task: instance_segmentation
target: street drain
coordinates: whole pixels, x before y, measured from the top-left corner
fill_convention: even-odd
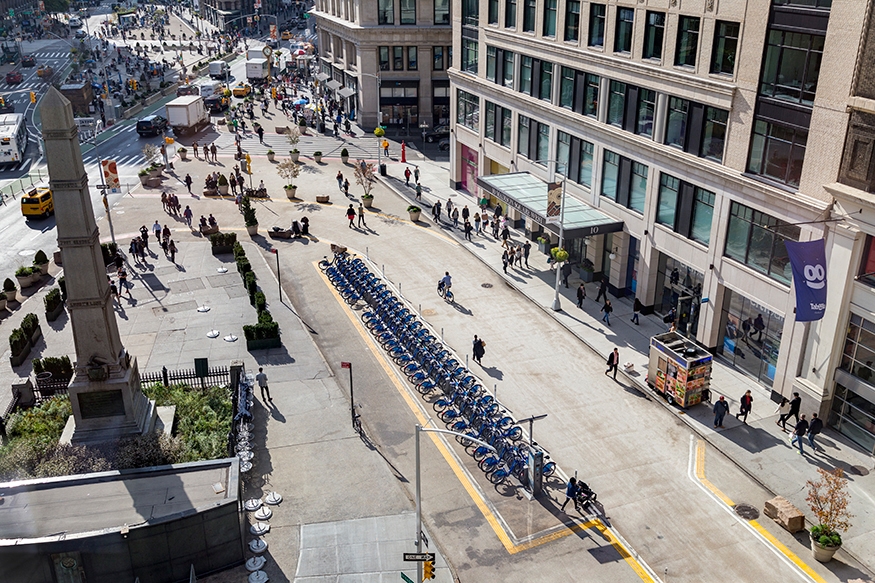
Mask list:
[[[490,283],[483,283],[482,282],[481,287],[488,289],[493,287],[494,286]]]
[[[735,505],[734,509],[736,513],[741,517],[747,520],[756,520],[759,516],[759,512],[756,508],[751,505],[742,503]]]
[[[432,316],[436,314],[436,310],[432,309],[423,309],[421,313],[422,316]]]

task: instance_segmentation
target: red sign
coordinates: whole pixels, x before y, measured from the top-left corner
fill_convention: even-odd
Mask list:
[[[345,369],[350,369],[351,367],[351,363],[349,362],[341,362],[341,367]]]

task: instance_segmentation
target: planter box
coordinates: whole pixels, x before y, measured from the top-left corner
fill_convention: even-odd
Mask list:
[[[270,162],[273,162],[275,159],[275,153],[273,154],[269,153],[268,152],[267,157]]]
[[[314,156],[314,160],[317,164],[322,162],[322,158],[321,154],[320,156]]]
[[[15,275],[16,279],[19,285],[19,289],[23,289],[22,290],[31,286],[33,282],[32,275],[23,276],[19,276]]]
[[[349,160],[349,156],[341,156],[341,160],[343,164],[347,164]]]
[[[149,175],[147,174],[148,175],[143,175],[139,176],[140,181],[142,186],[148,186]]]
[[[373,197],[362,197],[362,204],[364,208],[371,208],[373,203],[374,199]]]
[[[325,204],[329,203],[330,199],[330,195],[317,195],[316,198],[316,202],[319,203]]]
[[[41,327],[38,325],[36,329],[35,329],[30,341],[31,346],[35,346],[37,342],[42,335]]]
[[[157,169],[149,171],[149,177],[152,178],[160,178],[162,174],[162,169]]]
[[[276,125],[275,130],[277,134],[286,134],[290,131],[288,126],[277,126]]]
[[[247,351],[260,350],[274,348],[280,348],[282,345],[281,338],[277,336],[277,338],[246,340],[246,345]]]
[[[10,355],[10,362],[13,367],[20,366],[27,358],[32,348],[31,344],[28,342],[20,354],[16,355]]]
[[[17,290],[12,290],[10,291],[4,291],[5,297],[7,301],[16,301],[17,297]]]
[[[233,247],[229,245],[214,245],[211,249],[213,255],[229,254],[233,253]]]
[[[5,310],[6,308],[7,300],[5,295],[0,295],[0,310]]]
[[[61,301],[54,310],[50,312],[48,311],[45,312],[46,319],[49,323],[57,320],[64,311],[64,305]]]
[[[224,196],[228,194],[229,190],[229,185],[225,184],[227,185],[218,185],[218,189],[220,194]]]
[[[34,267],[38,268],[41,275],[47,275],[48,273],[48,267],[49,263],[47,262],[43,264],[35,265]]]
[[[287,197],[287,198],[291,200],[296,198],[296,195],[297,187],[293,188],[284,188],[285,193]]]
[[[31,279],[31,285],[37,285],[41,282],[42,275],[43,274],[38,271],[33,272],[30,277]]]
[[[146,186],[152,188],[160,188],[161,186],[161,182],[162,182],[160,177],[149,177]]]
[[[579,270],[579,277],[583,282],[590,283],[594,281],[594,272],[590,270],[586,270],[581,268]]]
[[[299,161],[300,153],[298,152],[291,152],[290,154],[290,158],[293,162],[297,163]]]
[[[62,265],[62,254],[60,250],[58,250],[53,253],[53,261],[54,261],[56,265]]]
[[[544,243],[538,242],[538,248],[540,252],[545,254],[549,254],[550,250],[551,247],[549,243]]]
[[[247,231],[250,236],[254,236],[257,235],[258,229],[258,224],[254,224],[256,225],[246,226]]]
[[[269,230],[268,232],[268,236],[273,239],[292,239],[293,235],[293,230],[283,230],[279,231]]]
[[[409,217],[412,222],[418,222],[420,218],[421,214],[421,211],[417,211],[413,212],[409,211]]]
[[[188,159],[187,156],[187,152],[188,151],[184,152],[177,151],[180,157],[180,160],[185,161]]]

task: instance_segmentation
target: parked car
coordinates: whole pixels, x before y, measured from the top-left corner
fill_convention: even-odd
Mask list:
[[[136,131],[142,137],[149,135],[158,135],[162,133],[167,129],[168,125],[167,119],[159,115],[152,114],[141,119],[137,122]]]
[[[32,67],[36,66],[36,58],[32,55],[23,55],[21,61],[21,67]]]
[[[22,82],[23,78],[21,72],[16,70],[8,72],[5,77],[6,83],[11,85],[14,84],[18,84]]]
[[[449,139],[444,138],[446,139],[441,139],[438,143],[438,149],[441,151],[449,151],[450,147],[450,143]]]
[[[431,143],[438,141],[448,136],[450,132],[449,127],[450,126],[444,125],[434,127],[430,132],[426,132],[425,137],[426,142]]]
[[[246,97],[251,93],[252,89],[250,85],[243,82],[241,82],[234,86],[232,92],[233,96],[238,97]]]

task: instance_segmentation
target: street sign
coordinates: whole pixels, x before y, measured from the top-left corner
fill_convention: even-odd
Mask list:
[[[406,582],[407,583],[414,583],[414,581],[407,576],[407,575],[402,572],[400,572],[402,580]]]
[[[351,363],[349,362],[341,362],[341,367],[344,369],[350,369],[351,367]]]
[[[427,561],[435,561],[435,553],[403,553],[403,560],[406,561],[422,562]]]
[[[420,530],[420,536],[422,541],[426,548],[428,548],[429,544],[429,540],[424,531]]]

